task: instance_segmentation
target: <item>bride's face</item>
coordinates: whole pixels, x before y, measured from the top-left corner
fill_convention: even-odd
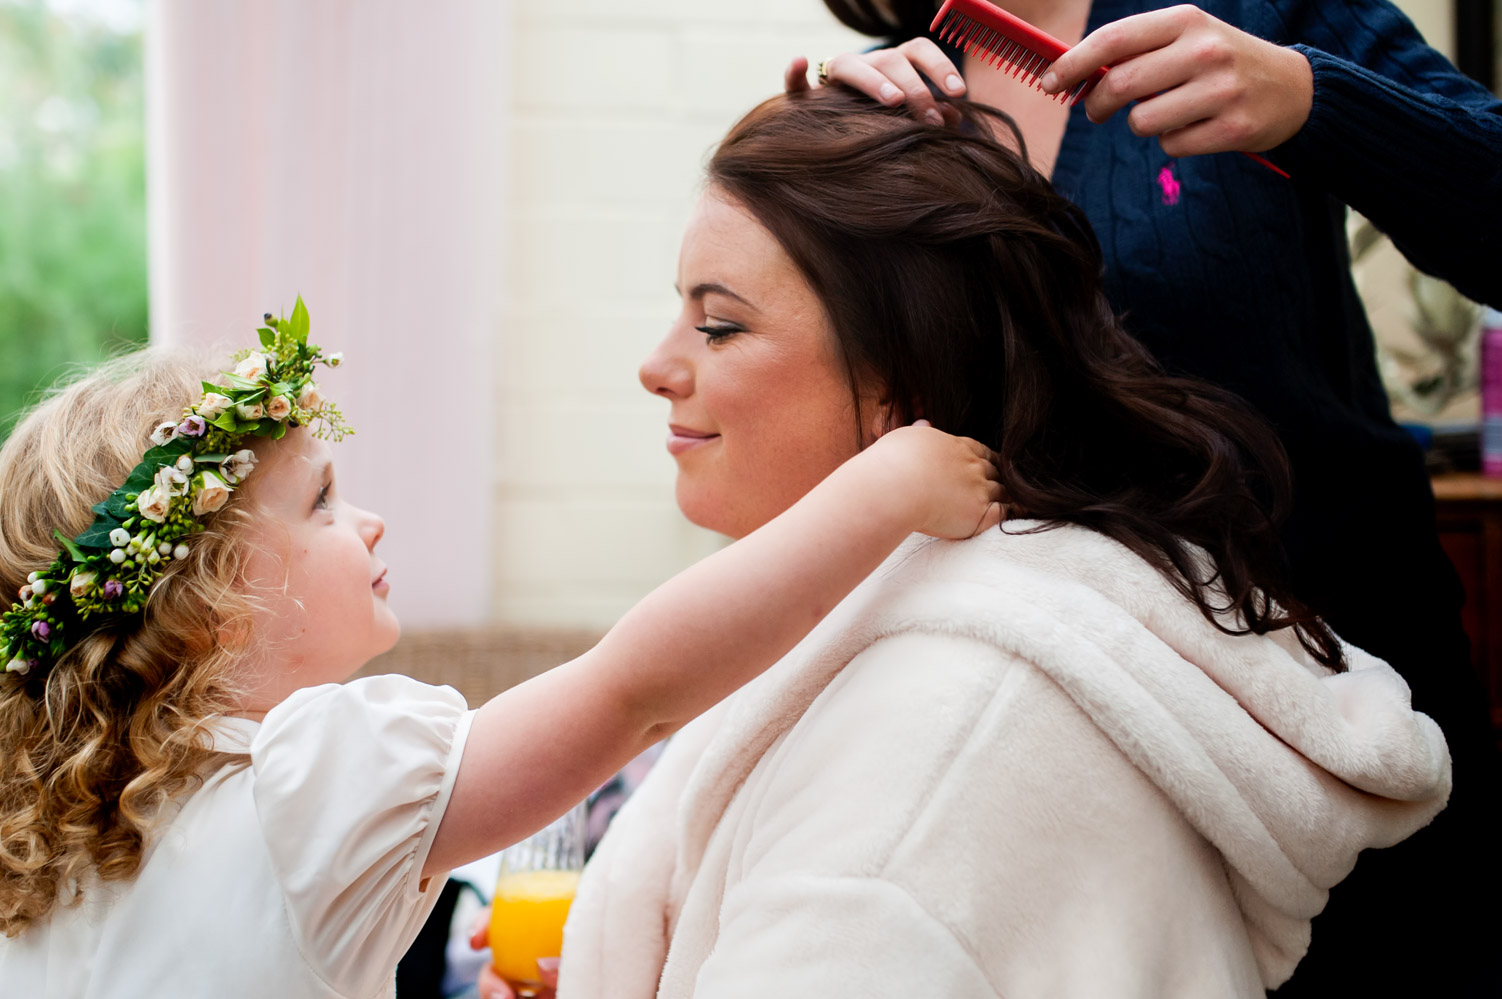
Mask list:
[[[640,367],[639,378],[646,389],[670,401],[668,448],[678,463],[676,502],[692,522],[738,539],[786,509],[861,447],[851,386],[821,303],[776,239],[731,198],[711,188],[698,203],[682,240],[677,283],[683,306],[666,336]]]

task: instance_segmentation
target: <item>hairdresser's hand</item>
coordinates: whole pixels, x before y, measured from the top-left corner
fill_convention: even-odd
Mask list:
[[[942,111],[919,75],[920,71],[936,84],[945,96],[961,97],[967,88],[954,65],[934,42],[927,38],[915,38],[896,47],[863,53],[853,52],[838,54],[825,62],[825,72],[830,82],[845,84],[888,106],[896,106],[906,102],[913,115],[939,125],[946,122],[945,113],[955,114],[947,109]],[[799,56],[787,68],[784,83],[786,92],[795,93],[811,89],[808,77],[809,61]]]
[[[997,456],[987,447],[973,439],[953,436],[935,429],[923,419],[913,425],[890,430],[846,464],[862,478],[860,490],[864,503],[898,503],[897,514],[909,530],[940,538],[957,539],[969,538],[1002,521],[1005,511]]]
[[[477,981],[478,999],[515,999],[515,993],[505,981],[496,974],[491,965],[487,964],[481,971]],[[539,979],[545,987],[538,994],[538,999],[552,999],[557,985],[559,958],[540,958],[537,963]],[[469,943],[473,950],[482,950],[489,946],[490,908],[481,911],[472,924]]]
[[[1188,4],[1131,16],[1100,27],[1063,55],[1040,80],[1046,93],[1070,89],[1102,65],[1111,69],[1083,102],[1090,120],[1100,123],[1134,100],[1139,102],[1128,114],[1128,125],[1137,136],[1157,136],[1165,152],[1173,158],[1225,151],[1264,152],[1292,138],[1304,125],[1312,107],[1313,79],[1309,61],[1301,54],[1243,32]]]

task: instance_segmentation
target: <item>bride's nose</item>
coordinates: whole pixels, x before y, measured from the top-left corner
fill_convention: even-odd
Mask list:
[[[676,345],[677,338],[675,329],[669,331],[662,341],[650,352],[639,367],[638,376],[641,383],[648,392],[670,398],[685,398],[693,393],[693,367],[680,349]]]

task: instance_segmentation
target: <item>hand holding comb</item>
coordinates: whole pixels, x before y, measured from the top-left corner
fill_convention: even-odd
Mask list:
[[[945,0],[929,29],[941,40],[985,61],[989,65],[1033,85],[1041,91],[1041,78],[1069,49],[1061,42],[985,0]],[[1109,67],[1102,67],[1092,72],[1073,87],[1048,96],[1072,105],[1085,97],[1106,75]],[[1287,179],[1287,173],[1260,155],[1242,151],[1244,155]]]

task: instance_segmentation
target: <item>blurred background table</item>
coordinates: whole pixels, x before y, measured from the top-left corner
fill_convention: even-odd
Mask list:
[[[1489,701],[1493,730],[1502,746],[1502,479],[1489,479],[1477,473],[1445,473],[1432,477],[1440,538],[1464,585],[1467,598],[1462,618],[1471,643],[1472,661],[1485,688]]]

